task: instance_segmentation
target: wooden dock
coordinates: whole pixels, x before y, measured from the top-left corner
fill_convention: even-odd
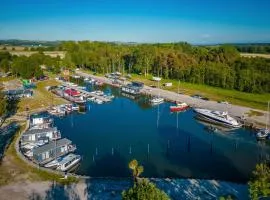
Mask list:
[[[95,97],[95,98],[103,101],[104,102],[108,102],[112,101],[110,99],[103,96],[100,96],[96,94],[94,94],[90,92],[86,91],[82,89],[80,89],[74,86],[71,86],[65,83],[65,82],[61,82],[63,83],[61,84],[67,88],[73,89],[79,91],[83,96],[88,97]]]

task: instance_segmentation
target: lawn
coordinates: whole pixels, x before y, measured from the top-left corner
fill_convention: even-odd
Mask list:
[[[29,98],[22,98],[19,103],[18,106],[18,112],[20,112],[25,111],[27,107],[31,110],[48,107],[48,106],[66,103],[66,101],[65,100],[54,95],[49,91],[47,91],[46,86],[51,86],[60,85],[58,84],[60,83],[53,79],[48,80],[42,81],[41,81],[36,84],[37,88],[35,90],[34,88],[34,93],[33,97]]]
[[[199,94],[208,98],[211,100],[218,101],[227,101],[233,104],[240,105],[262,110],[267,110],[267,103],[270,99],[270,95],[269,93],[265,94],[255,94],[242,92],[234,90],[230,90],[204,85],[195,84],[183,82],[180,82],[179,87],[179,91],[184,94],[188,95]],[[178,81],[176,80],[162,79],[160,85],[162,89],[164,89],[177,92],[178,90]],[[145,77],[141,75],[132,74],[132,80],[140,81],[145,83],[147,85],[156,85],[157,87],[157,82],[151,80],[152,76]],[[172,87],[166,87],[162,86],[165,82],[170,82],[174,83]]]

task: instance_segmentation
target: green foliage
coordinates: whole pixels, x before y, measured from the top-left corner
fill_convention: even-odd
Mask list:
[[[230,45],[223,45],[215,47],[198,47],[185,43],[153,44],[144,44],[132,45],[109,43],[81,41],[76,43],[69,41],[61,44],[60,48],[67,51],[66,57],[63,61],[63,66],[72,68],[76,67],[87,68],[98,73],[108,73],[118,71],[124,73],[140,73],[148,77],[149,74],[171,79],[180,79],[181,81],[199,84],[204,84],[212,86],[252,93],[265,93],[270,92],[269,81],[270,83],[270,59],[258,58],[242,58],[236,48]]]
[[[143,166],[139,166],[139,165],[136,159],[135,159],[131,161],[130,160],[129,167],[132,171],[132,172],[135,182],[140,175],[141,174],[142,174],[144,170]]]
[[[256,168],[253,173],[253,179],[248,183],[249,185],[249,191],[251,199],[255,199],[253,200],[259,199],[262,197],[270,197],[270,169],[268,165],[263,163],[261,164],[256,165]]]
[[[126,191],[123,191],[122,194],[122,199],[125,200],[168,200],[170,199],[168,195],[164,192],[160,190],[152,183],[148,180],[143,178],[144,179],[140,179],[140,181],[131,188]]]
[[[7,110],[7,101],[4,94],[3,95],[2,91],[0,87],[0,118],[4,116],[6,114]]]
[[[2,59],[0,62],[0,71],[8,72],[10,69],[10,63],[8,59]]]
[[[248,53],[256,53],[269,54],[270,52],[270,45],[268,44],[264,44],[266,45],[236,45],[237,50],[241,52]]]

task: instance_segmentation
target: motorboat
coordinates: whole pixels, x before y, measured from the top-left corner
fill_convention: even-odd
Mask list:
[[[81,156],[80,155],[72,154],[73,153],[66,155],[68,156],[63,157],[63,159],[58,163],[57,170],[63,171],[67,171],[77,164],[78,163],[80,162],[81,158]]]
[[[103,104],[103,101],[99,99],[95,99],[95,103],[99,104]]]
[[[74,111],[78,111],[79,109],[79,105],[78,105],[74,103],[73,105],[72,103],[72,110]]]
[[[49,168],[55,168],[59,166],[59,164],[63,159],[63,157],[60,157],[50,162],[45,165],[44,166],[44,167]]]
[[[155,104],[160,104],[164,102],[164,99],[160,97],[155,97],[151,99],[150,100],[151,103],[157,105]]]
[[[202,118],[204,120],[208,121],[212,123],[221,124],[221,125],[236,128],[240,128],[242,125],[237,120],[230,116],[227,112],[215,111],[210,110],[206,109],[197,108],[193,110],[197,113],[198,118]]]
[[[95,97],[88,97],[87,100],[90,101],[94,101],[95,99]]]
[[[256,138],[259,140],[265,139],[269,136],[270,132],[269,129],[265,128],[266,129],[260,129],[256,134]]]
[[[189,106],[184,102],[182,103],[176,103],[176,105],[172,106],[170,106],[170,111],[173,112],[178,112],[183,111],[187,109],[188,109]]]

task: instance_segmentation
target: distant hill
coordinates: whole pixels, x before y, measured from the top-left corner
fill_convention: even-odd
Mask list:
[[[40,41],[24,40],[11,39],[9,40],[0,40],[0,45],[13,46],[17,46],[34,47],[52,47],[57,46],[63,41]]]

